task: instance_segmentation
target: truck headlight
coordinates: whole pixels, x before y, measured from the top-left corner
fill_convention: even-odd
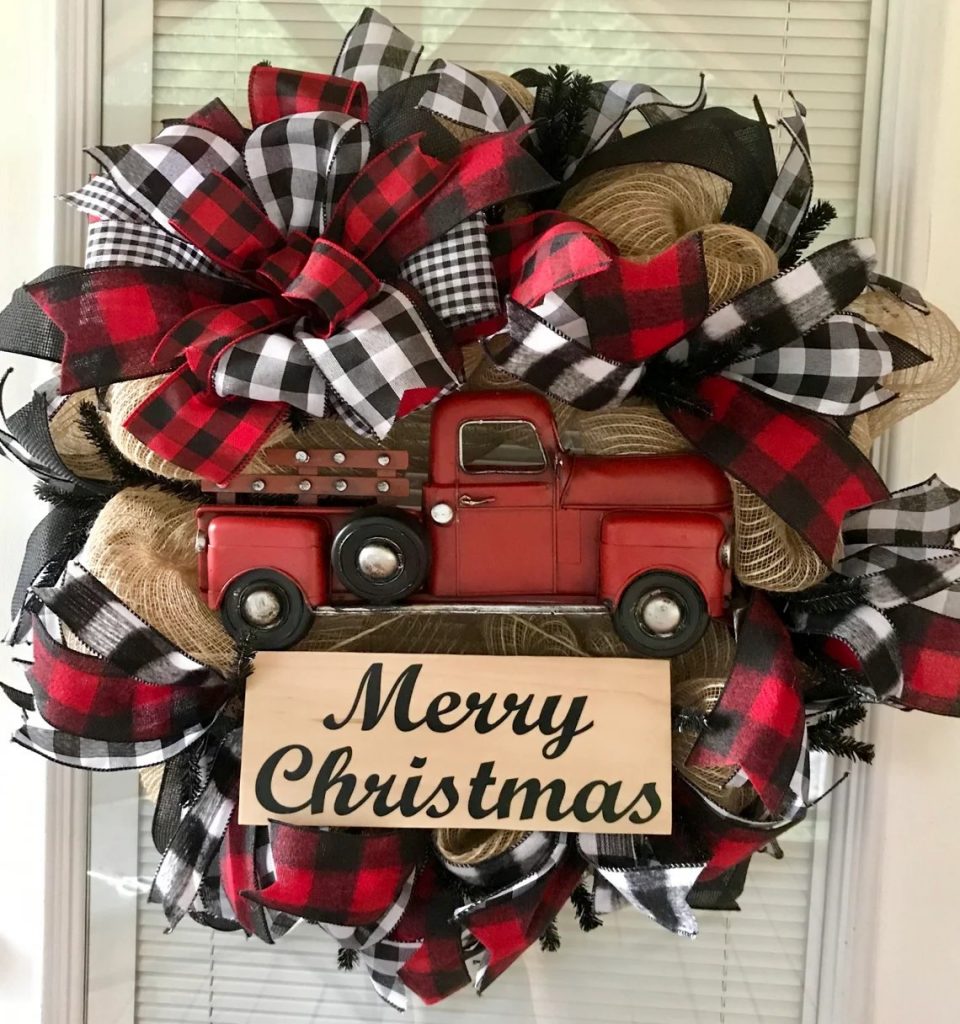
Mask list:
[[[720,545],[718,552],[718,558],[720,566],[724,569],[728,569],[732,566],[733,548],[733,541],[731,536],[727,535]]]

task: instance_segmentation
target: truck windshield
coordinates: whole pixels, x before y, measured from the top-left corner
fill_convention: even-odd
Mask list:
[[[514,472],[540,472],[546,468],[546,458],[537,432],[533,424],[525,420],[475,420],[462,423],[459,436],[460,464],[462,470],[468,473]]]

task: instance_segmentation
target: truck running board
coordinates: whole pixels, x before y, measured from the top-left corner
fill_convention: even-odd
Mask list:
[[[421,604],[323,606],[313,609],[313,614],[320,617],[354,614],[367,615],[395,612],[427,614],[457,614],[470,615],[487,614],[536,615],[609,615],[609,609],[604,605],[595,604],[585,605],[509,604],[458,604],[431,603]]]

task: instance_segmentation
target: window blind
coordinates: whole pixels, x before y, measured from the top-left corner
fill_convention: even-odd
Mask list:
[[[435,54],[476,68],[512,72],[524,67],[565,63],[600,80],[620,77],[646,82],[681,103],[693,99],[703,70],[710,102],[753,115],[752,96],[758,95],[770,123],[792,110],[789,89],[807,106],[817,197],[833,201],[839,213],[829,237],[853,235],[858,186],[871,8],[871,0],[633,0],[596,5],[587,0],[551,0],[545,5],[523,0],[446,0],[442,3],[414,3],[409,0],[382,0],[376,6],[425,47],[421,70]],[[154,118],[183,117],[216,94],[242,116],[246,107],[246,72],[259,60],[329,73],[344,35],[364,4],[294,0],[154,0]]]
[[[585,936],[568,907],[558,919],[562,947],[550,954],[533,947],[480,997],[466,989],[435,1007],[423,1007],[413,996],[403,1020],[418,1024],[738,1024],[802,1024],[808,927],[811,880],[814,867],[814,812],[782,839],[784,859],[755,855],[738,913],[699,912],[700,934],[694,941],[675,938],[639,912],[627,909],[606,917],[602,928]],[[135,1024],[332,1024],[397,1022],[397,1012],[377,999],[361,966],[349,972],[337,970],[335,941],[315,927],[303,923],[272,947],[234,933],[218,933],[186,919],[168,935],[162,911],[138,896]],[[158,859],[149,835],[153,804],[141,802],[139,873],[142,882],[153,877]]]

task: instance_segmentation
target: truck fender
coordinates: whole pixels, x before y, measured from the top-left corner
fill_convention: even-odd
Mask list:
[[[205,547],[201,555],[205,562],[206,595],[208,606],[214,609],[219,608],[226,590],[238,577],[252,570],[269,569],[287,576],[301,589],[309,605],[314,608],[329,603],[328,563],[329,559],[329,528],[325,520],[305,517],[235,514],[214,515],[207,527]]]
[[[710,513],[691,511],[638,511],[612,513],[604,517],[601,528],[598,597],[615,608],[624,591],[639,576],[652,570],[676,573],[689,579],[698,586],[705,598],[710,616],[721,616],[732,585],[731,570],[724,564],[723,549],[729,538],[728,526],[721,517]]]

